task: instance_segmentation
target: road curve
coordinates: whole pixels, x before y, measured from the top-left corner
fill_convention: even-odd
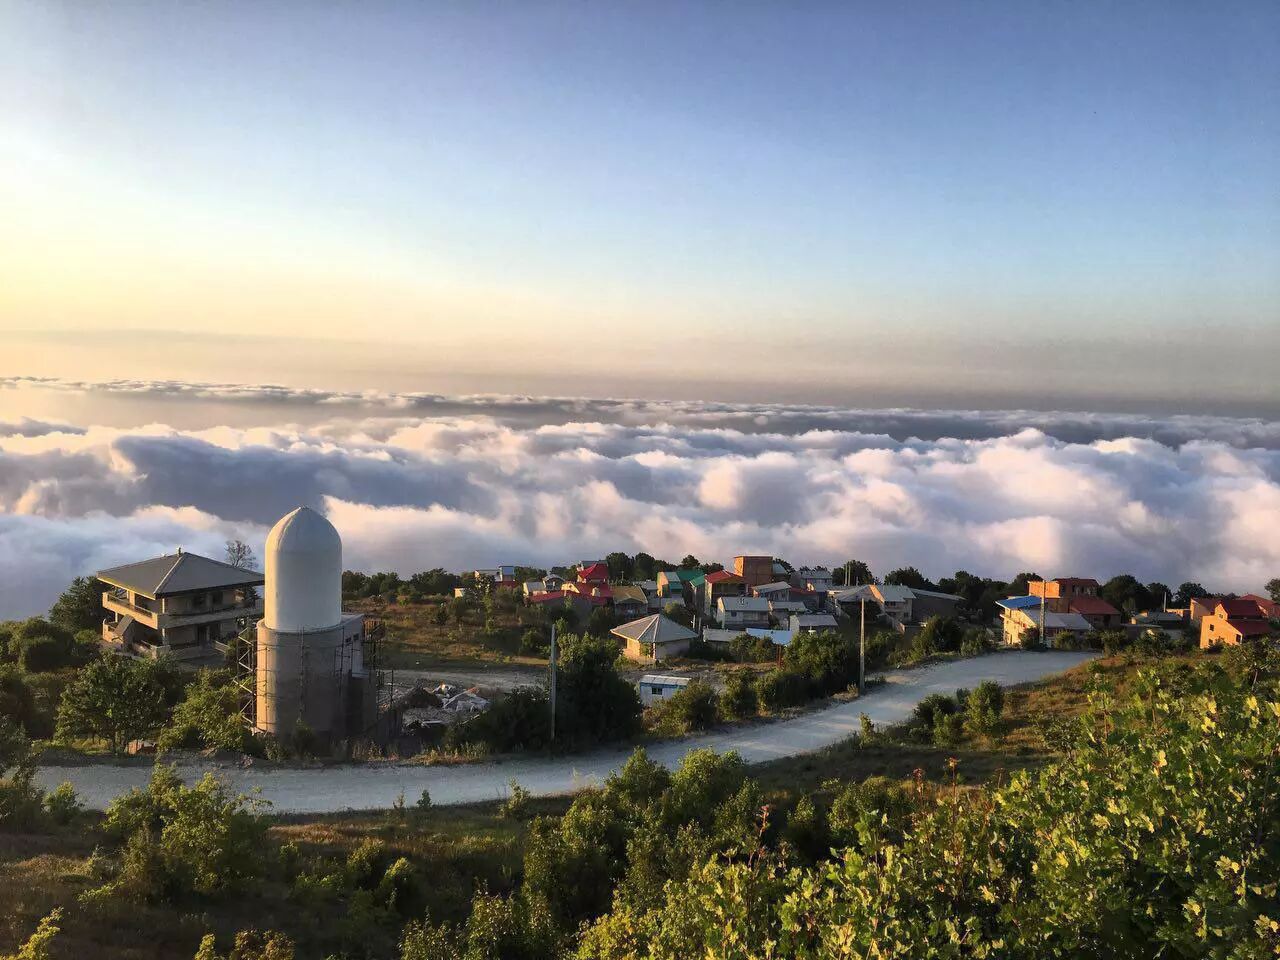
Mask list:
[[[290,769],[198,762],[179,763],[178,772],[189,783],[210,771],[240,792],[258,791],[276,813],[322,813],[389,808],[402,796],[410,805],[427,789],[434,805],[449,805],[505,798],[512,778],[535,795],[562,795],[600,783],[626,760],[631,748],[602,750],[563,758],[520,758],[458,766],[419,766],[397,763]],[[859,731],[862,712],[879,726],[904,720],[920,700],[931,693],[952,693],[990,678],[1006,686],[1029,682],[1073,667],[1094,656],[1087,653],[1010,651],[885,674],[886,683],[858,701],[841,703],[785,721],[747,725],[649,746],[650,757],[673,769],[691,749],[710,748],[719,752],[736,751],[750,764],[818,751]],[[114,797],[146,784],[151,772],[149,766],[92,764],[40,767],[36,779],[47,790],[69,781],[88,808],[103,809]]]

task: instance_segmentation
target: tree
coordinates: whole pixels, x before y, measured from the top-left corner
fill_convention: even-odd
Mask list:
[[[617,673],[618,648],[614,640],[570,634],[558,643],[557,738],[563,730],[566,739],[588,742],[622,739],[639,731],[641,707],[635,686]]]
[[[1174,596],[1174,601],[1177,607],[1188,607],[1194,598],[1208,596],[1209,592],[1203,585],[1197,582],[1183,582],[1177,589]]]
[[[658,564],[654,557],[641,551],[635,555],[632,567],[632,576],[639,580],[650,580],[655,579],[658,571]]]
[[[860,560],[851,559],[833,570],[833,586],[849,586],[861,584],[868,584],[876,582],[873,574],[868,564]],[[848,582],[845,581],[848,574]]]
[[[1271,600],[1280,604],[1280,578],[1273,578],[1264,586]]]
[[[11,664],[0,664],[0,719],[8,719],[24,730],[29,737],[38,735],[34,727],[40,723],[33,692],[23,671]]]
[[[225,562],[236,567],[253,570],[257,568],[258,562],[251,548],[246,542],[236,539],[227,539],[225,546]]]
[[[632,558],[623,552],[614,551],[608,554],[604,561],[608,567],[610,580],[617,582],[630,579],[634,568]]]
[[[896,585],[925,590],[933,589],[933,584],[914,567],[897,568],[885,575],[885,584]]]
[[[95,661],[79,672],[63,693],[58,710],[56,734],[59,741],[87,737],[107,740],[112,752],[120,752],[129,741],[150,736],[163,724],[169,713],[169,687],[175,668],[165,661],[147,660],[137,661],[122,657],[108,656]]]
[[[102,602],[103,583],[92,577],[76,577],[69,586],[54,603],[49,612],[49,621],[72,633],[86,629],[101,630],[105,614]]]
[[[1119,610],[1131,613],[1150,609],[1155,605],[1146,588],[1133,575],[1123,574],[1111,578],[1102,587],[1100,593],[1102,598]]]
[[[700,562],[696,556],[690,554],[681,559],[679,566],[680,569],[696,569],[700,568]]]
[[[240,704],[236,689],[225,677],[219,677],[211,671],[202,670],[194,683],[187,687],[183,700],[175,708],[171,722],[165,727],[159,738],[159,746],[164,749],[185,748],[242,751],[249,746],[249,734],[240,712]]]
[[[683,603],[676,601],[671,601],[664,606],[663,613],[666,617],[686,627],[692,628],[693,618],[693,613]]]

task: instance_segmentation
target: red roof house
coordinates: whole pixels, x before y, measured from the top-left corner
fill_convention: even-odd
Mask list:
[[[597,562],[580,570],[578,574],[578,580],[584,582],[595,582],[606,583],[609,579],[609,570],[607,564],[601,562]]]

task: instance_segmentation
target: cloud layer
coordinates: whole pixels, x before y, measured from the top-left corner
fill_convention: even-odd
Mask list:
[[[1266,420],[1002,411],[843,410],[829,407],[637,401],[365,394],[131,381],[104,386],[7,381],[8,388],[129,394],[161,409],[164,402],[251,404],[279,415],[275,426],[117,427],[7,418],[3,385],[0,397],[0,617],[37,613],[75,574],[184,547],[218,555],[223,539],[238,535],[259,547],[271,522],[300,502],[323,509],[343,532],[347,566],[366,569],[463,568],[507,562],[547,565],[621,549],[677,558],[688,552],[725,562],[737,551],[771,553],[797,561],[837,563],[855,555],[881,571],[909,563],[936,577],[962,568],[1005,578],[1021,570],[1106,577],[1121,571],[1173,583],[1192,578],[1223,589],[1257,589],[1280,570],[1280,424]]]

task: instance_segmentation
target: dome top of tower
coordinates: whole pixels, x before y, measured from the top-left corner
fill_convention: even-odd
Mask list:
[[[266,543],[266,552],[309,553],[322,553],[341,548],[341,539],[336,529],[324,516],[308,507],[302,505],[279,520],[269,533]]]

